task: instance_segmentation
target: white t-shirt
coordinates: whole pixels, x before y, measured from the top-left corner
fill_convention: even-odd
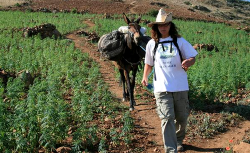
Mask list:
[[[174,43],[172,43],[172,52],[170,52],[171,43],[164,43],[163,45],[159,42],[155,55],[155,61],[153,64],[153,53],[155,45],[155,42],[152,38],[148,43],[146,47],[145,65],[146,64],[156,67],[153,69],[155,70],[156,80],[154,78],[154,93],[161,92],[167,92],[165,91],[172,92],[185,91],[189,90],[188,83],[187,74],[181,65],[181,62],[179,53],[177,49],[174,45]],[[198,54],[197,52],[188,41],[187,42],[183,37],[177,39],[177,42],[179,46],[183,59],[188,59],[192,57],[194,57]],[[170,37],[166,37],[168,38],[160,38],[160,42],[167,41],[171,41],[174,40]],[[164,45],[164,49],[163,51],[163,47]]]

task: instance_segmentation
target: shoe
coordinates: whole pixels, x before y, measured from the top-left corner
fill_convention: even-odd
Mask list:
[[[177,146],[177,151],[179,152],[183,152],[184,150],[183,146],[179,144]]]

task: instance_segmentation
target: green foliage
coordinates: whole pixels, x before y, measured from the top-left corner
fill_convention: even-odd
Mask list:
[[[187,5],[193,5],[188,1],[183,2]]]
[[[95,25],[91,30],[96,32],[97,34],[101,36],[102,35],[109,33],[123,25],[125,26],[126,24],[122,18],[116,20],[110,19],[104,19],[100,20],[99,18],[95,18],[94,21]]]
[[[250,90],[250,82],[248,82],[245,87],[247,90]]]
[[[86,150],[95,151],[99,151],[104,152],[108,149],[105,138],[110,132],[101,127],[106,123],[101,122],[105,116],[110,116],[112,122],[119,115],[124,111],[112,97],[100,75],[99,66],[90,59],[87,54],[83,54],[80,50],[76,49],[72,41],[65,39],[60,39],[56,40],[48,38],[42,40],[37,36],[26,38],[22,37],[22,32],[16,29],[38,25],[42,23],[50,23],[55,24],[58,30],[63,34],[76,30],[85,26],[82,22],[85,18],[89,18],[95,16],[87,14],[83,15],[58,13],[57,15],[44,13],[16,12],[0,12],[1,17],[0,34],[0,68],[9,74],[15,75],[18,77],[9,77],[6,87],[1,77],[0,80],[0,152],[38,152],[40,148],[44,148],[47,152],[51,152],[66,139],[66,137],[73,136],[72,147],[72,151],[77,152]],[[116,141],[120,143],[127,143],[131,137],[126,135],[121,136],[117,132],[117,139],[107,141]],[[24,71],[29,72],[33,80],[28,86],[26,85],[28,78],[25,73],[18,73]],[[129,125],[127,127],[132,127],[126,120],[130,116],[127,114],[121,124]],[[68,133],[71,128],[75,129],[70,136]],[[129,129],[124,131],[128,132]]]
[[[149,10],[147,14],[148,15],[154,17],[156,17],[158,13],[158,10],[151,9],[153,10]]]
[[[243,138],[243,142],[250,144],[250,130],[249,129],[245,131],[245,134]]]
[[[133,125],[133,120],[130,116],[129,112],[126,112],[123,117],[122,121],[124,122],[123,131],[122,129],[121,136],[122,136],[124,140],[126,145],[128,145],[132,142],[131,141],[132,136],[130,132],[132,132],[134,124]]]
[[[102,138],[99,144],[98,151],[101,153],[106,153],[107,152],[105,148],[107,148],[106,144],[105,143],[105,138]]]
[[[52,13],[35,12],[22,12],[16,11],[14,12],[0,12],[1,17],[0,20],[2,24],[0,26],[1,32],[1,36],[5,36],[5,41],[9,41],[7,40],[6,39],[11,39],[5,35],[13,33],[15,38],[17,36],[15,35],[21,36],[21,33],[16,33],[12,31],[15,29],[19,29],[27,27],[32,27],[43,24],[44,23],[50,23],[55,25],[58,31],[62,34],[66,34],[75,30],[86,27],[86,26],[83,22],[86,18],[90,18],[96,15],[86,14],[84,14],[84,16],[79,14],[63,13],[57,13],[56,15]],[[15,39],[11,41],[18,41]]]
[[[71,9],[71,13],[77,13],[77,9],[76,8],[72,8],[74,9]]]
[[[22,38],[22,31],[16,30],[26,27],[32,27],[44,23],[53,23],[62,34],[66,34],[86,26],[81,22],[87,18],[94,18],[95,26],[91,30],[97,32],[99,36],[105,34],[127,24],[121,18],[115,19],[100,19],[98,15],[94,15],[86,14],[82,15],[70,13],[68,14],[58,13],[55,17],[55,14],[24,12],[0,12],[1,17],[0,20],[0,68],[11,74],[16,74],[23,70],[27,70],[34,79],[33,83],[27,87],[23,78],[9,78],[6,87],[1,78],[0,83],[0,152],[37,152],[40,147],[44,148],[48,151],[52,150],[68,136],[69,125],[71,125],[76,129],[72,134],[73,137],[72,148],[74,152],[89,150],[104,152],[112,145],[118,145],[123,143],[129,146],[132,137],[131,132],[133,128],[133,120],[128,112],[123,114],[124,108],[118,107],[107,87],[101,78],[97,64],[92,61],[87,55],[76,49],[73,43],[67,39],[55,40],[47,38],[42,40],[37,36],[30,38]],[[192,21],[173,20],[180,29],[180,34],[193,45],[197,43],[212,44],[218,47],[219,52],[212,51],[200,50],[196,60],[196,64],[189,69],[188,73],[190,88],[190,99],[195,104],[194,107],[202,110],[206,109],[208,104],[217,104],[222,103],[226,99],[225,95],[229,94],[236,95],[239,88],[245,88],[249,90],[250,75],[249,71],[250,67],[250,58],[249,37],[246,32],[236,30],[223,24]],[[189,121],[190,127],[198,124],[197,135],[204,137],[212,137],[213,135],[225,130],[225,126],[229,124],[229,120],[237,120],[240,116],[224,113],[224,120],[214,122],[213,117],[205,114],[193,118],[191,117]],[[116,122],[117,114],[122,114],[122,118],[120,122],[121,126],[108,130],[100,128],[106,124],[105,119],[107,115],[111,123]],[[226,111],[233,112],[245,117],[242,112],[249,114],[244,103],[233,107]],[[155,20],[156,10],[149,14],[141,17],[152,21]],[[141,80],[143,71],[140,71],[136,81],[139,84]],[[94,124],[93,120],[102,122]],[[202,121],[197,121],[198,117]],[[199,34],[197,31],[203,31]]]
[[[20,7],[22,6],[18,3],[17,3],[13,6]]]

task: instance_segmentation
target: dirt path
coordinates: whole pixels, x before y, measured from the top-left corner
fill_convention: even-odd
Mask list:
[[[144,100],[136,99],[137,105],[135,107],[135,111],[131,112],[135,120],[135,131],[138,131],[134,139],[139,141],[135,143],[143,143],[138,145],[144,150],[149,153],[152,152],[163,152],[163,144],[161,135],[160,120],[157,115],[155,111],[155,101],[149,102],[145,102]],[[89,54],[90,58],[94,59],[98,63],[100,67],[100,71],[104,80],[108,85],[110,90],[116,98],[122,101],[122,87],[120,87],[115,75],[115,71],[112,62],[106,61],[100,57],[99,52],[97,52],[97,47],[87,42],[85,38],[79,36],[74,33],[65,36],[69,39],[73,40],[75,44],[75,47],[80,49],[84,52]],[[89,25],[90,27],[94,25],[90,20],[85,20],[85,24]],[[139,88],[135,89],[135,94],[139,92]],[[128,106],[130,104],[127,102],[124,103]]]
[[[137,106],[135,107],[135,111],[131,112],[132,115],[135,121],[134,146],[143,152],[150,153],[158,152],[159,153],[164,153],[161,133],[160,120],[156,113],[155,108],[155,102],[153,98],[149,100],[141,99],[136,98]],[[208,152],[216,152],[223,149],[229,145],[229,140],[233,140],[232,146],[239,144],[243,137],[245,133],[245,131],[250,129],[250,121],[245,121],[238,126],[240,127],[230,128],[229,132],[217,136],[213,139],[205,139],[197,140],[190,142],[184,142],[186,150],[185,153]],[[100,71],[104,80],[108,85],[110,90],[117,99],[121,101],[122,97],[122,87],[120,87],[115,75],[114,65],[109,61],[102,60],[98,51],[97,53],[97,47],[92,44],[88,43],[85,38],[72,33],[72,34],[67,35],[67,38],[73,40],[75,44],[75,47],[80,49],[84,52],[89,54],[90,58],[94,59],[98,63],[100,67]],[[139,93],[144,92],[147,96],[147,93],[137,86],[135,90],[135,95]],[[238,153],[244,153],[244,150],[246,150],[245,146],[237,146],[237,150],[241,151]],[[84,22],[91,27],[95,25],[89,20]],[[127,102],[123,103],[128,106],[130,104]],[[250,145],[247,144],[248,149]]]
[[[145,144],[141,144],[142,148],[146,148],[148,153],[149,152],[153,152],[157,151],[158,152],[163,151],[162,148],[162,142],[160,125],[160,121],[155,111],[155,104],[154,102],[148,103],[143,102],[145,101],[141,101],[138,99],[136,99],[137,103],[137,106],[135,107],[135,111],[131,112],[135,120],[135,129],[138,133],[136,140],[137,139],[146,139],[144,140],[140,140],[147,143]],[[94,46],[86,42],[85,38],[77,36],[75,33],[67,35],[67,38],[73,40],[75,44],[75,48],[76,47],[80,49],[84,52],[89,54],[90,58],[94,59],[100,66],[100,71],[104,80],[108,85],[110,90],[116,98],[120,99],[121,102],[122,96],[122,87],[119,86],[119,83],[116,78],[115,75],[114,67],[110,61],[106,61],[100,58],[99,52],[97,52],[97,48]],[[128,101],[124,104],[128,105]]]

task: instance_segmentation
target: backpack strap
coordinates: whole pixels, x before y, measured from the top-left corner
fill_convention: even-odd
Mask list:
[[[153,52],[153,64],[155,60],[156,49],[157,50],[159,44],[167,43],[171,43],[171,44],[172,45],[172,43],[173,42],[177,49],[178,50],[181,62],[182,64],[183,59],[182,54],[180,50],[179,46],[177,42],[177,37],[175,37],[174,36],[173,41],[167,41],[161,42],[157,41],[159,42],[155,42],[155,46]],[[156,82],[156,75],[154,70],[154,78]],[[171,48],[171,53],[172,51],[172,46],[171,45]],[[164,50],[164,47],[163,48]]]
[[[179,46],[177,42],[177,37],[174,37],[173,40],[173,42],[176,47],[178,51],[180,56],[181,62],[182,64],[183,59],[182,54],[180,50]]]
[[[155,42],[155,46],[153,52],[153,63],[155,61],[155,57],[156,51],[158,47],[159,41],[157,42]]]
[[[159,42],[159,39],[156,43],[155,41],[155,46],[153,52],[153,64],[155,60],[156,49],[157,50]],[[156,82],[156,74],[154,69],[154,78]]]

